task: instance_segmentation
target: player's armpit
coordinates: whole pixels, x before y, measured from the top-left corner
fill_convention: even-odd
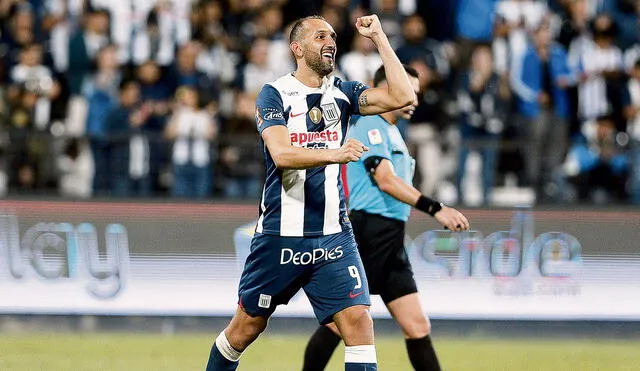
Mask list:
[[[408,100],[394,97],[394,94],[390,93],[387,86],[382,86],[380,87],[370,88],[363,91],[359,97],[358,101],[359,111],[361,115],[373,115],[391,111],[405,107],[412,104],[416,104],[415,99]]]

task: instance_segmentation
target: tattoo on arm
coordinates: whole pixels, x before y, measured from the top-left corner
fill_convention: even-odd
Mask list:
[[[368,101],[367,94],[368,93],[364,92],[360,95],[358,102],[360,107],[364,107],[368,105]]]

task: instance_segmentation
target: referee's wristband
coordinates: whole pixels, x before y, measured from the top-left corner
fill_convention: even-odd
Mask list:
[[[417,201],[415,207],[420,210],[434,217],[436,213],[442,209],[443,205],[442,203],[438,202],[427,197],[422,194]]]

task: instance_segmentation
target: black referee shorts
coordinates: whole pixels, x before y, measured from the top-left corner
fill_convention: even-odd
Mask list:
[[[380,295],[385,304],[403,296],[418,292],[409,260],[404,246],[405,222],[355,210],[350,212],[350,218],[360,254],[368,280],[370,293]]]

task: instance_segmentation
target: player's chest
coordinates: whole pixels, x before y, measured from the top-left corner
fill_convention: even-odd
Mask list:
[[[349,113],[349,102],[339,90],[335,92],[330,90],[324,93],[311,93],[292,96],[284,100],[283,104],[288,127],[290,132],[299,131],[319,131],[336,126],[339,126]]]
[[[292,145],[301,147],[312,148],[338,148],[342,142],[343,136],[343,125],[346,125],[349,108],[347,101],[329,94],[309,94],[304,96],[289,100],[285,106],[285,116]]]

